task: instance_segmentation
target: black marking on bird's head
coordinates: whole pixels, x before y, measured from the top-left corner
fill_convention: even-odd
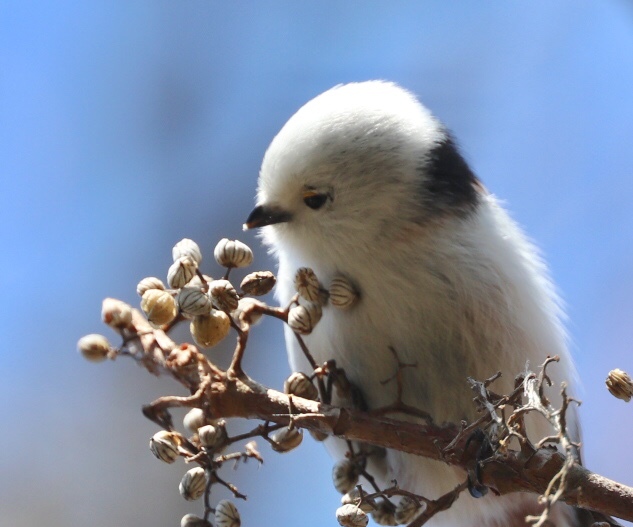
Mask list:
[[[464,215],[475,208],[481,195],[483,187],[461,154],[451,135],[447,132],[444,140],[438,143],[427,155],[421,169],[424,174],[424,193],[431,206],[441,212],[456,212]]]

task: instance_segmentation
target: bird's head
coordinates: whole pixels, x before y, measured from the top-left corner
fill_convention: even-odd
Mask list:
[[[467,210],[476,200],[475,179],[456,149],[443,126],[408,92],[392,83],[369,81],[338,86],[320,95],[303,106],[285,125],[274,139],[265,154],[260,173],[256,207],[246,221],[245,228],[263,227],[264,240],[275,249],[286,248],[311,257],[324,258],[343,250],[365,253],[386,237],[395,238],[412,227],[421,227],[443,214]]]

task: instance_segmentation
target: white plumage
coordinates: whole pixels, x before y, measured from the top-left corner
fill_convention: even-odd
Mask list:
[[[292,117],[273,140],[262,162],[256,209],[251,216],[249,226],[263,226],[263,238],[279,260],[277,297],[285,305],[294,293],[293,278],[298,267],[310,267],[326,287],[335,276],[346,276],[359,293],[359,300],[347,311],[325,306],[321,320],[305,341],[318,363],[333,359],[360,388],[370,409],[395,402],[396,382],[382,383],[397,370],[390,346],[404,363],[417,363],[417,367],[404,369],[404,402],[429,412],[437,422],[471,419],[475,416],[467,375],[482,380],[501,369],[504,377],[494,385],[497,392],[510,392],[516,375],[529,363],[535,368],[549,355],[561,355],[561,365],[552,368],[553,381],[574,380],[558,301],[538,252],[493,196],[481,186],[459,154],[446,130],[410,93],[391,83],[375,81],[338,86],[311,100]],[[384,461],[369,468],[385,486],[394,478],[401,487],[434,499],[465,479],[463,473],[440,463],[391,451]],[[476,499],[463,494],[450,510],[437,515],[428,525],[438,527],[523,525],[517,521],[528,512],[536,512],[534,496],[522,495]],[[289,330],[285,334],[292,370],[311,372]],[[576,525],[569,510],[558,509],[557,527]],[[549,433],[542,423],[531,428],[535,438]],[[336,456],[342,456],[344,445],[329,439]]]

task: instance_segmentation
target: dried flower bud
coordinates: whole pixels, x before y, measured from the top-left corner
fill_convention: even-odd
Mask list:
[[[141,301],[141,307],[150,322],[155,325],[161,326],[170,322],[177,316],[177,307],[176,302],[172,295],[166,291],[155,289],[149,289],[143,295]]]
[[[158,278],[154,277],[146,277],[141,280],[138,284],[136,290],[138,295],[142,297],[145,292],[150,289],[155,289],[164,290],[165,286],[163,282]]]
[[[194,287],[183,287],[178,294],[178,304],[183,313],[190,315],[208,315],[212,309],[211,300],[207,294],[203,292],[198,288]]]
[[[306,305],[298,305],[291,308],[288,314],[288,325],[297,333],[304,335],[310,334],[322,316],[322,309],[319,304],[309,303]]]
[[[102,308],[102,320],[109,326],[116,329],[126,328],[130,326],[132,321],[132,311],[129,305],[121,301],[110,298],[103,299]]]
[[[207,481],[204,469],[200,467],[195,467],[186,472],[179,485],[179,490],[182,497],[189,501],[193,501],[199,499],[204,493]]]
[[[356,486],[347,493],[342,496],[341,501],[341,505],[351,504],[357,506],[362,510],[367,513],[368,513],[375,509],[376,505],[374,499],[363,498],[368,494],[362,491],[362,498],[361,495],[361,490]]]
[[[181,520],[181,527],[213,527],[210,522],[199,517],[193,514],[186,514]]]
[[[376,509],[371,512],[371,516],[375,523],[385,526],[394,526],[398,524],[395,518],[395,507],[391,503],[386,500],[377,501]]]
[[[283,453],[293,450],[301,444],[303,437],[301,431],[296,428],[290,428],[286,427],[278,430],[272,434],[270,438],[274,442],[270,445],[276,452]]]
[[[365,527],[368,523],[368,515],[359,507],[352,504],[346,504],[336,509],[336,518],[340,525],[344,527]]]
[[[214,424],[214,420],[207,417],[205,413],[202,409],[198,408],[193,408],[183,417],[183,423],[184,427],[193,433],[198,433],[198,429],[206,425]]]
[[[357,467],[350,459],[343,459],[334,464],[332,472],[332,478],[335,489],[342,494],[350,492],[355,487],[358,482],[359,476],[359,472]]]
[[[198,435],[202,446],[209,450],[218,451],[227,445],[228,439],[228,434],[226,428],[226,424],[224,420],[220,420],[214,425],[205,425],[198,429]]]
[[[201,252],[197,243],[190,239],[185,238],[180,241],[173,247],[172,252],[173,261],[176,262],[180,258],[186,256],[190,257],[199,266],[202,260],[202,256]]]
[[[213,302],[217,308],[223,311],[230,312],[236,309],[239,303],[239,296],[234,287],[228,280],[215,280],[209,284],[209,294]]]
[[[219,265],[229,268],[239,268],[249,266],[253,260],[253,254],[251,250],[247,245],[240,241],[224,238],[219,241],[214,250],[214,256]]]
[[[307,399],[314,400],[318,400],[318,391],[308,376],[301,372],[294,372],[288,377],[284,383],[284,391],[286,394],[290,394]]]
[[[226,337],[230,330],[230,321],[227,314],[218,310],[212,309],[210,315],[202,315],[194,317],[190,325],[190,330],[194,340],[199,346],[209,348],[214,346]]]
[[[396,507],[395,512],[395,521],[399,524],[408,524],[426,508],[426,504],[423,505],[412,498],[408,496],[403,496]]]
[[[230,500],[222,500],[216,505],[215,512],[215,523],[217,527],[240,527],[241,521],[239,513],[236,506]]]
[[[98,334],[90,334],[81,338],[78,342],[77,347],[82,356],[88,360],[94,362],[100,362],[106,359],[111,348],[109,342],[106,337]]]
[[[313,270],[309,268],[303,267],[298,269],[295,275],[294,282],[295,288],[301,297],[310,302],[322,305],[327,301],[327,292],[322,286]]]
[[[183,287],[197,274],[198,265],[195,260],[188,256],[184,256],[179,258],[169,267],[167,276],[168,284],[173,288],[178,289]]]
[[[606,384],[609,391],[612,395],[629,403],[633,395],[633,382],[630,376],[622,370],[618,369],[610,371],[606,380]]]
[[[153,454],[159,459],[167,463],[173,463],[179,455],[179,446],[182,444],[183,438],[178,432],[170,432],[165,430],[161,430],[155,434],[150,440],[149,447]]]
[[[248,274],[242,281],[240,287],[245,294],[256,296],[261,296],[266,294],[272,290],[276,282],[276,279],[273,273],[269,271],[261,271]]]
[[[329,299],[331,304],[336,307],[342,309],[347,309],[353,305],[358,299],[359,295],[352,283],[345,276],[336,276],[331,282],[329,290]]]

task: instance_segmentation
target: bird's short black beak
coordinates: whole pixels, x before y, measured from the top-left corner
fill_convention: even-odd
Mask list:
[[[261,205],[259,205],[252,210],[242,228],[246,230],[280,223],[289,221],[291,218],[291,214],[277,207]]]

